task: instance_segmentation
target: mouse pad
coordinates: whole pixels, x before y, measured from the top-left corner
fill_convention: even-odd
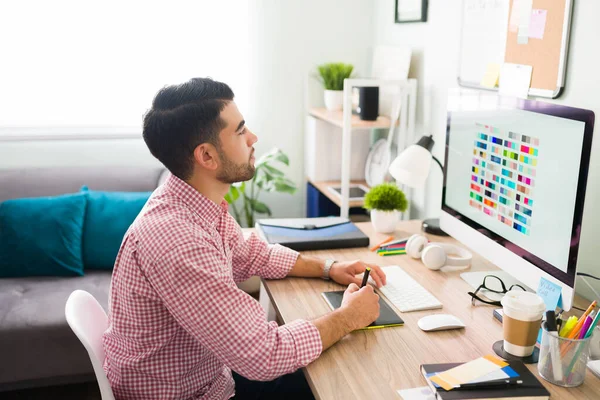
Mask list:
[[[376,321],[366,327],[361,329],[370,329],[395,326],[401,326],[405,323],[398,315],[385,301],[380,295],[379,301],[380,309],[380,314]],[[322,295],[332,309],[340,308],[343,297],[344,291],[331,291],[329,292],[323,292]]]

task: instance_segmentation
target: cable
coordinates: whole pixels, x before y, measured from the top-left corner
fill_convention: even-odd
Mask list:
[[[579,276],[591,278],[596,280],[600,280],[600,278],[586,273],[578,272],[577,275]]]

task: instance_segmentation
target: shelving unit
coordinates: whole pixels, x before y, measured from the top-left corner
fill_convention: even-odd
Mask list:
[[[362,201],[349,201],[350,172],[352,144],[351,135],[352,130],[366,130],[367,132],[371,129],[382,128],[386,129],[390,127],[390,118],[386,116],[381,116],[375,121],[366,121],[360,120],[359,116],[352,114],[352,89],[356,87],[383,86],[390,86],[398,88],[398,96],[400,96],[402,106],[399,120],[395,125],[399,127],[396,139],[398,153],[406,147],[415,141],[415,123],[417,84],[416,79],[398,80],[372,79],[345,79],[344,84],[344,97],[343,110],[337,111],[330,111],[324,108],[309,107],[307,111],[308,115],[342,129],[341,154],[341,181],[319,181],[309,180],[309,182],[331,201],[340,207],[340,217],[349,218],[349,207],[362,207]],[[328,191],[328,186],[341,185],[341,198]],[[365,181],[355,181],[351,183],[361,183],[368,187]],[[408,213],[404,213],[404,218],[409,218]]]
[[[328,189],[331,186],[341,185],[339,181],[314,181],[308,178],[308,182],[312,184],[316,188],[325,196],[335,204],[340,208],[342,204],[341,198],[337,196]],[[362,207],[363,201],[353,200],[355,201],[349,201],[349,207]],[[350,184],[360,184],[368,187],[366,181],[351,181]]]
[[[331,111],[324,108],[311,108],[309,111],[309,115],[327,122],[338,127],[343,128],[343,111]],[[386,116],[379,116],[376,121],[362,121],[358,115],[351,115],[351,125],[352,129],[368,129],[389,128],[390,124],[390,118]],[[398,122],[396,122],[396,126],[398,126]]]

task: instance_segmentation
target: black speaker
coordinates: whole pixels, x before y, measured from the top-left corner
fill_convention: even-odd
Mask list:
[[[378,117],[379,99],[379,87],[359,87],[359,97],[358,112],[361,120],[375,121]]]

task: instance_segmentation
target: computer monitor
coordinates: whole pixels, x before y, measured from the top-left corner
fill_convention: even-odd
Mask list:
[[[594,120],[592,111],[534,101],[481,94],[453,94],[449,95],[441,224],[443,230],[537,292],[541,276],[562,287],[563,308],[569,310],[572,306]]]

